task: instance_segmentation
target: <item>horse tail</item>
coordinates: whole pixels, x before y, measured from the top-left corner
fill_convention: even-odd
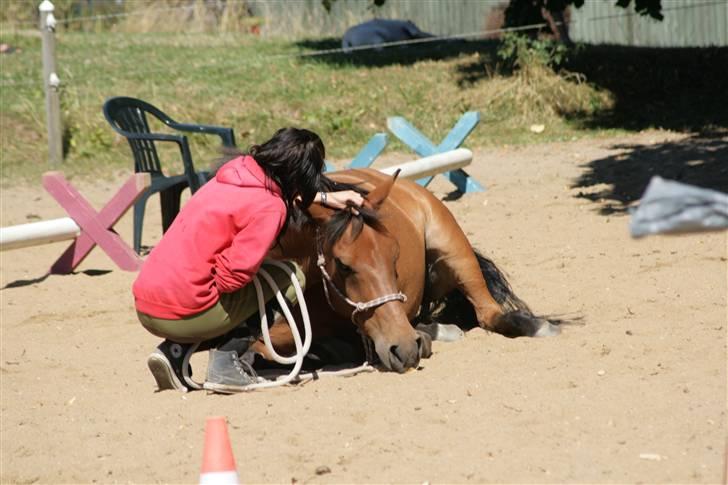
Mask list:
[[[481,272],[484,278],[489,291],[493,297],[505,312],[516,311],[521,311],[533,315],[528,305],[515,294],[504,273],[497,267],[493,261],[483,255],[479,251],[474,250]]]
[[[496,302],[500,305],[503,312],[491,330],[507,337],[532,336],[548,335],[558,333],[558,328],[554,326],[566,322],[557,318],[535,315],[527,304],[515,294],[504,273],[498,268],[494,262],[476,250],[474,250],[480,269],[489,291]],[[432,315],[433,319],[445,322],[461,322],[465,328],[474,328],[478,323],[474,308],[460,290],[454,290],[436,305],[437,309]]]

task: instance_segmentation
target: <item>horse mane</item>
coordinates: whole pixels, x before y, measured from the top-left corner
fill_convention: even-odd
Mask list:
[[[348,209],[336,211],[331,218],[323,228],[323,236],[325,247],[329,248],[335,244],[343,235],[347,227],[352,223],[352,236],[355,240],[360,234],[366,224],[379,232],[386,232],[377,211],[363,207],[357,207],[358,215],[353,211]]]

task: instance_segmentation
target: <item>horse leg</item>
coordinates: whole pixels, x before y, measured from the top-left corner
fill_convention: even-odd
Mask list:
[[[318,344],[329,347],[338,340],[343,343],[341,349],[351,348],[361,346],[361,341],[350,322],[334,313],[330,308],[325,298],[323,288],[320,283],[306,290],[304,296],[308,308],[311,327],[312,349]],[[284,315],[279,313],[269,331],[271,343],[278,355],[291,356],[296,352],[295,341],[290,327]],[[273,357],[262,337],[252,344],[247,354],[260,356],[264,359],[273,362]],[[300,308],[297,304],[292,310],[292,314],[296,322],[302,341],[305,340],[304,329]],[[357,348],[348,362],[355,362],[360,349]],[[328,354],[342,354],[341,359],[346,361],[345,350],[335,352],[328,352]]]
[[[462,329],[456,325],[452,324],[446,324],[438,322],[431,322],[427,323],[418,323],[415,328],[420,335],[425,334],[429,337],[430,340],[449,342],[460,340],[465,335]]]
[[[473,308],[479,326],[494,331],[498,319],[503,313],[502,309],[492,296],[479,269],[475,256],[467,240],[466,245],[460,244],[453,244],[445,250],[428,249],[428,276],[432,298],[436,301],[441,299],[454,290],[461,291]],[[459,238],[453,237],[452,243]]]
[[[464,337],[464,333],[462,329],[456,325],[452,324],[446,324],[432,320],[432,304],[431,293],[427,276],[425,277],[425,287],[423,293],[423,298],[420,305],[420,311],[413,323],[417,332],[422,336],[424,334],[431,340],[450,342],[456,341]],[[423,358],[423,354],[419,357]]]
[[[270,340],[276,352],[280,355],[289,356],[295,353],[296,348],[292,332],[284,317],[280,317],[269,329]],[[275,361],[272,354],[266,345],[262,337],[259,337],[251,346],[245,354],[259,355],[266,360],[273,362]]]
[[[443,206],[434,204],[426,234],[427,258],[431,296],[433,300],[441,299],[454,290],[459,290],[472,306],[479,326],[483,328],[509,337],[526,336],[544,336],[557,334],[559,329],[545,319],[537,317],[530,312],[525,304],[517,305],[507,310],[496,301],[488,287],[478,259],[467,238],[449,211]],[[500,280],[490,282],[502,286],[511,300],[520,302],[510,289],[502,274],[489,262],[494,270],[489,272],[488,276]]]

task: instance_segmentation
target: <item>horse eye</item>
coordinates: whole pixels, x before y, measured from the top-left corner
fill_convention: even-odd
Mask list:
[[[341,271],[343,273],[349,274],[353,272],[352,268],[343,263],[339,258],[335,258],[335,262],[337,267],[337,270]]]

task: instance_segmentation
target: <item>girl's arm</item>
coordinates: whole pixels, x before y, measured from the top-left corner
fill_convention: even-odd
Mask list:
[[[243,229],[235,236],[230,246],[215,256],[212,271],[212,275],[219,292],[224,293],[234,292],[248,284],[257,272],[266,255],[276,239],[285,222],[285,213],[277,211],[264,211],[253,214]]]
[[[363,204],[364,200],[363,196],[357,192],[350,190],[344,190],[346,191],[328,192],[321,192],[317,193],[314,199],[314,203],[316,203],[336,209],[343,209],[350,205],[353,205],[359,207]]]

